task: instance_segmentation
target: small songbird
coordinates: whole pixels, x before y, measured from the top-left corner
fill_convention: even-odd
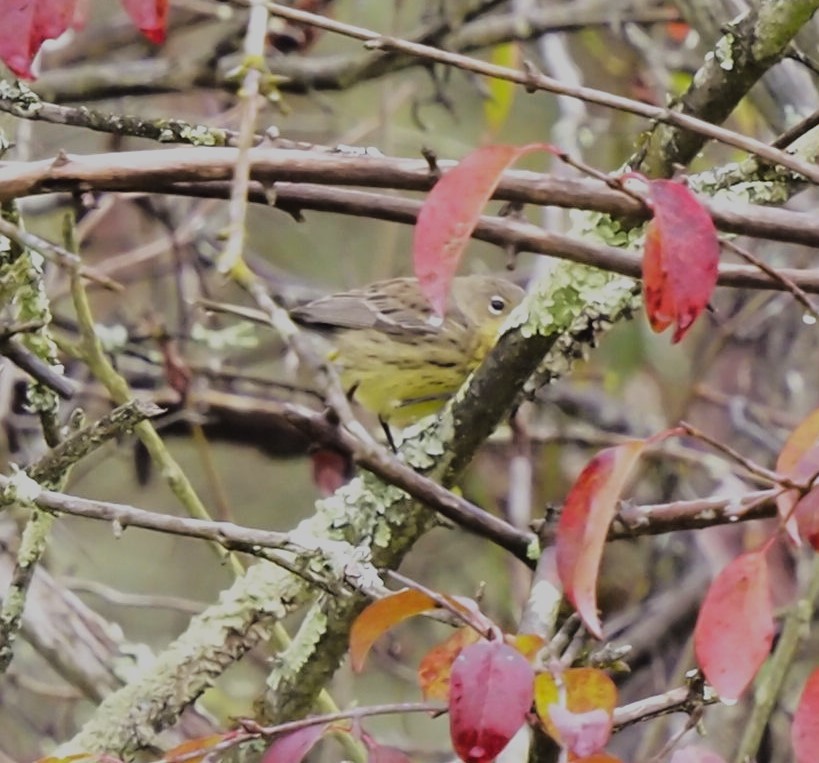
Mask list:
[[[297,323],[325,334],[334,347],[329,357],[338,369],[342,384],[362,406],[377,414],[382,421],[402,426],[436,411],[454,394],[471,371],[475,369],[497,340],[500,328],[512,309],[521,302],[525,292],[518,286],[502,278],[475,275],[454,278],[449,307],[443,319],[434,314],[415,278],[398,278],[377,282],[363,288],[324,297],[292,310],[290,315]]]

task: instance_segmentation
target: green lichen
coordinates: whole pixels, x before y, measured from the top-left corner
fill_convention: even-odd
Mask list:
[[[193,125],[181,122],[169,121],[165,123],[160,123],[160,127],[164,127],[159,136],[160,142],[184,142],[193,145],[210,147],[223,146],[227,144],[227,137],[225,131],[217,128],[213,128],[202,125]]]
[[[331,496],[318,502],[317,507],[322,514],[326,525],[333,535],[357,544],[371,537],[375,546],[387,547],[391,537],[391,532],[388,524],[377,520],[383,517],[394,504],[406,500],[406,493],[397,487],[386,484],[372,474],[366,473],[355,478]],[[376,528],[376,537],[372,536]]]
[[[40,97],[23,83],[18,81],[14,83],[6,79],[0,79],[0,100],[8,102],[9,112],[15,116],[26,119],[37,115],[42,109],[43,105]]]
[[[733,35],[728,34],[719,39],[715,45],[714,54],[715,58],[721,69],[726,71],[730,71],[734,69],[733,47],[735,41]]]
[[[27,332],[20,337],[23,344],[58,373],[63,373],[63,367],[58,361],[58,348],[51,335],[49,328],[51,320],[50,302],[46,293],[44,281],[44,259],[40,254],[29,249],[24,249],[4,237],[0,237],[0,288],[1,306],[7,309],[12,319],[22,322],[35,322],[43,325],[39,330]],[[27,389],[27,406],[30,411],[49,416],[56,414],[59,406],[59,399],[53,391],[33,381]],[[21,224],[15,206],[8,204],[3,206],[3,215],[14,224]]]
[[[294,639],[288,647],[277,656],[276,663],[281,667],[286,666],[286,675],[297,675],[310,661],[315,659],[315,646],[320,644],[327,631],[328,622],[326,614],[320,607],[313,607],[309,611],[299,630],[298,638]],[[277,690],[281,682],[287,677],[282,670],[273,670],[267,680],[268,688],[273,691]]]

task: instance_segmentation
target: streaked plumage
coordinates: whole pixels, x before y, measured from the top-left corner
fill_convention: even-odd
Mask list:
[[[465,276],[454,279],[447,315],[441,320],[435,317],[415,278],[399,278],[373,283],[367,287],[322,298],[290,311],[294,321],[327,334],[334,347],[331,358],[336,365],[345,389],[354,390],[355,399],[384,420],[402,425],[435,411],[458,389],[468,374],[478,365],[495,342],[502,323],[524,296],[523,289],[506,280],[487,276]]]

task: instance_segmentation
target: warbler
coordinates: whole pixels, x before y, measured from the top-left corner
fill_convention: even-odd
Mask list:
[[[449,309],[443,319],[434,314],[415,278],[395,278],[374,283],[366,287],[321,298],[291,310],[291,316],[298,323],[327,335],[333,346],[329,357],[336,366],[345,389],[365,408],[377,414],[382,422],[403,426],[436,411],[454,394],[471,371],[476,368],[496,341],[502,324],[513,308],[521,302],[524,292],[519,286],[501,278],[475,275],[455,278],[451,290]]]

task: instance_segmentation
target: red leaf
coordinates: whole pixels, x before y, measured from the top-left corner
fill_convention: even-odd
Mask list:
[[[351,480],[352,474],[352,461],[349,455],[327,448],[318,448],[310,453],[313,482],[323,496],[330,496],[339,488]]]
[[[0,0],[0,59],[19,77],[32,78],[31,63],[44,41],[48,39],[55,39],[68,29],[72,20],[77,0]]]
[[[362,670],[367,655],[373,643],[390,628],[412,616],[437,607],[436,602],[428,595],[412,589],[406,589],[372,603],[360,613],[354,622],[350,632],[350,651],[352,667],[356,671]]]
[[[468,155],[455,167],[447,172],[439,179],[426,198],[419,213],[414,232],[413,251],[414,271],[419,280],[422,291],[438,315],[444,316],[452,280],[457,269],[462,255],[484,207],[493,194],[503,172],[523,155],[535,150],[555,151],[546,144],[531,144],[523,146],[492,145],[479,148]]]
[[[767,562],[763,552],[757,551],[740,555],[724,569],[711,584],[699,613],[694,634],[696,656],[705,676],[724,700],[736,700],[752,680],[769,653],[773,638],[774,626]]]
[[[810,675],[805,685],[796,710],[791,731],[791,736],[795,757],[797,763],[814,763],[816,759],[816,753],[819,748],[819,669],[815,669]]]
[[[451,675],[451,689],[449,707],[451,740],[456,753],[465,763],[487,763],[494,760],[524,723],[532,703],[534,672],[527,660],[514,648],[500,641],[478,643],[465,647],[455,661]]]
[[[319,740],[331,724],[328,723],[317,724],[304,727],[288,734],[277,737],[261,758],[261,763],[299,763]]]
[[[717,281],[719,257],[719,244],[715,227],[709,214],[687,186],[671,180],[648,180],[648,202],[655,215],[646,228],[646,241],[643,262],[643,287],[647,313],[652,329],[657,332],[665,330],[669,325],[677,324],[671,341],[675,343],[682,338],[702,311],[706,308]]]
[[[152,42],[159,45],[165,40],[168,11],[168,0],[122,0],[123,7],[142,33]]]
[[[703,747],[693,745],[676,751],[671,758],[670,763],[725,763],[724,759],[716,753]]]
[[[583,470],[570,491],[562,511],[557,531],[556,548],[558,573],[566,595],[580,615],[587,629],[598,638],[602,637],[601,626],[597,612],[596,588],[598,572],[608,530],[615,513],[618,500],[630,473],[648,443],[642,440],[634,440],[615,447],[607,448],[596,455]]]

